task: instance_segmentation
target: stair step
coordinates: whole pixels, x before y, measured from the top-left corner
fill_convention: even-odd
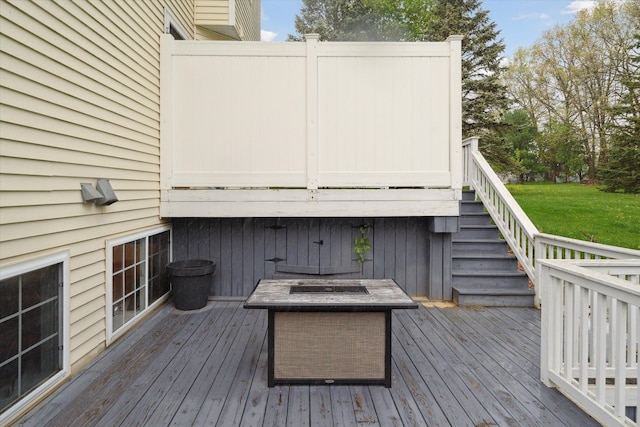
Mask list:
[[[467,254],[471,255],[478,254],[508,254],[508,245],[504,240],[500,239],[455,239],[455,234],[452,243],[452,252],[453,256],[463,255]]]
[[[460,208],[461,214],[474,213],[481,213],[485,212],[483,203],[480,201],[468,201],[462,200],[460,204]]]
[[[462,306],[521,306],[532,307],[534,303],[535,291],[529,288],[528,276],[522,271],[518,270],[517,258],[508,252],[508,245],[500,236],[498,228],[493,224],[490,216],[484,209],[483,204],[475,199],[475,191],[464,190],[460,207],[460,231],[452,235],[452,285],[454,302]]]
[[[524,307],[533,307],[535,292],[531,289],[478,289],[459,287],[453,287],[453,301],[460,306],[501,306]]]
[[[452,236],[454,240],[459,239],[463,240],[480,239],[498,239],[500,235],[498,228],[494,225],[481,224],[469,225],[460,225],[460,231]]]
[[[453,255],[452,268],[455,271],[474,271],[517,270],[517,258],[510,254],[495,254],[491,255],[483,254],[459,254],[457,255]]]
[[[462,193],[462,200],[465,201],[475,201],[476,199],[475,191],[473,190],[463,190]]]
[[[460,225],[492,225],[492,220],[489,214],[485,212],[479,212],[473,213],[461,214],[460,219]]]
[[[528,288],[528,276],[524,272],[517,270],[512,270],[474,271],[462,271],[458,270],[452,272],[452,282],[453,286],[459,286],[467,288],[490,289],[521,288]]]

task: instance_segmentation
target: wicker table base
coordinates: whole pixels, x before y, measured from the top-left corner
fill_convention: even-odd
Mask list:
[[[315,292],[310,296],[295,296],[286,290],[287,302],[274,299],[275,293],[266,292],[274,289],[285,292],[276,285],[295,286],[312,283],[318,286],[326,286],[327,281],[291,280],[287,281],[261,281],[245,304],[245,308],[268,308],[268,344],[269,352],[268,383],[269,387],[279,384],[377,384],[391,387],[391,308],[414,308],[418,306],[392,281],[371,280],[341,281],[338,285],[351,285],[355,282],[368,287],[369,293],[362,295],[347,294],[330,296]],[[382,299],[383,289],[395,291]],[[401,293],[402,301],[398,299],[397,290]],[[330,281],[333,286],[339,281]]]

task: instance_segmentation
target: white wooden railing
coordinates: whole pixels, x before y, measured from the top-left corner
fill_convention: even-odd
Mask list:
[[[546,385],[553,386],[582,406],[588,413],[607,425],[640,425],[640,417],[636,416],[636,422],[625,416],[625,407],[640,408],[640,395],[637,382],[640,372],[638,360],[640,335],[640,251],[594,243],[547,234],[540,234],[478,150],[478,138],[463,140],[463,185],[473,188],[535,286],[536,304],[542,306],[541,347],[541,378]]]
[[[557,260],[538,260],[538,266],[543,295],[541,353],[541,379],[547,385],[556,387],[584,408],[587,412],[606,425],[640,425],[640,420],[634,421],[625,415],[625,407],[640,407],[640,395],[637,382],[640,372],[638,360],[640,336],[640,260],[561,261]]]
[[[478,150],[478,138],[473,137],[463,141],[463,185],[471,187],[483,203],[489,214],[532,282],[538,284],[539,280],[536,276],[535,260],[548,259],[582,260],[595,259],[640,259],[640,251],[595,243],[558,236],[540,233],[512,196],[494,171]],[[535,285],[536,293],[536,304],[540,305],[540,287]]]
[[[539,232],[503,184],[499,178],[478,150],[478,138],[469,138],[463,142],[463,185],[467,185],[473,188],[489,213],[516,257],[531,280],[535,280],[534,236]]]

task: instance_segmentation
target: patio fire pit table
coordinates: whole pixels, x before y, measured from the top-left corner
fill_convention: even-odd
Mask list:
[[[391,388],[391,309],[413,309],[419,306],[391,279],[373,280],[287,279],[283,280],[260,280],[244,305],[246,309],[268,309],[268,387],[280,384],[379,384]]]

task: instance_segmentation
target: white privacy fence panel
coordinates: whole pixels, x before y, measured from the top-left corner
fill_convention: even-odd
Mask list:
[[[306,137],[305,104],[306,95],[304,45],[284,50],[275,45],[265,52],[255,43],[242,44],[243,49],[233,48],[240,43],[225,43],[217,49],[217,55],[211,55],[208,49],[190,50],[188,46],[172,59],[172,109],[170,118],[172,127],[171,139],[173,148],[170,152],[172,163],[171,183],[173,187],[195,187],[262,186],[267,179],[270,186],[284,186],[303,187],[306,181]],[[192,47],[199,47],[200,42],[193,42]]]
[[[413,48],[399,53],[397,49],[371,52],[378,56],[354,56],[349,47],[340,45],[321,50],[318,60],[318,90],[319,186],[334,186],[344,184],[374,186],[450,186],[450,147],[443,141],[449,141],[449,88],[447,84],[434,84],[450,74],[447,44],[432,53],[443,56],[417,56],[418,50]]]
[[[541,379],[549,386],[553,385],[576,401],[592,415],[606,425],[640,425],[640,420],[634,421],[626,416],[626,408],[640,408],[640,394],[638,390],[640,338],[640,285],[638,279],[640,260],[608,260],[578,261],[538,260],[538,266],[543,294],[541,353]]]
[[[460,37],[437,43],[326,43],[308,35],[306,43],[284,43],[176,41],[167,36],[162,38],[161,85],[162,106],[161,117],[161,189],[184,188],[253,188],[292,187],[309,189],[374,187],[461,188],[461,130]]]

